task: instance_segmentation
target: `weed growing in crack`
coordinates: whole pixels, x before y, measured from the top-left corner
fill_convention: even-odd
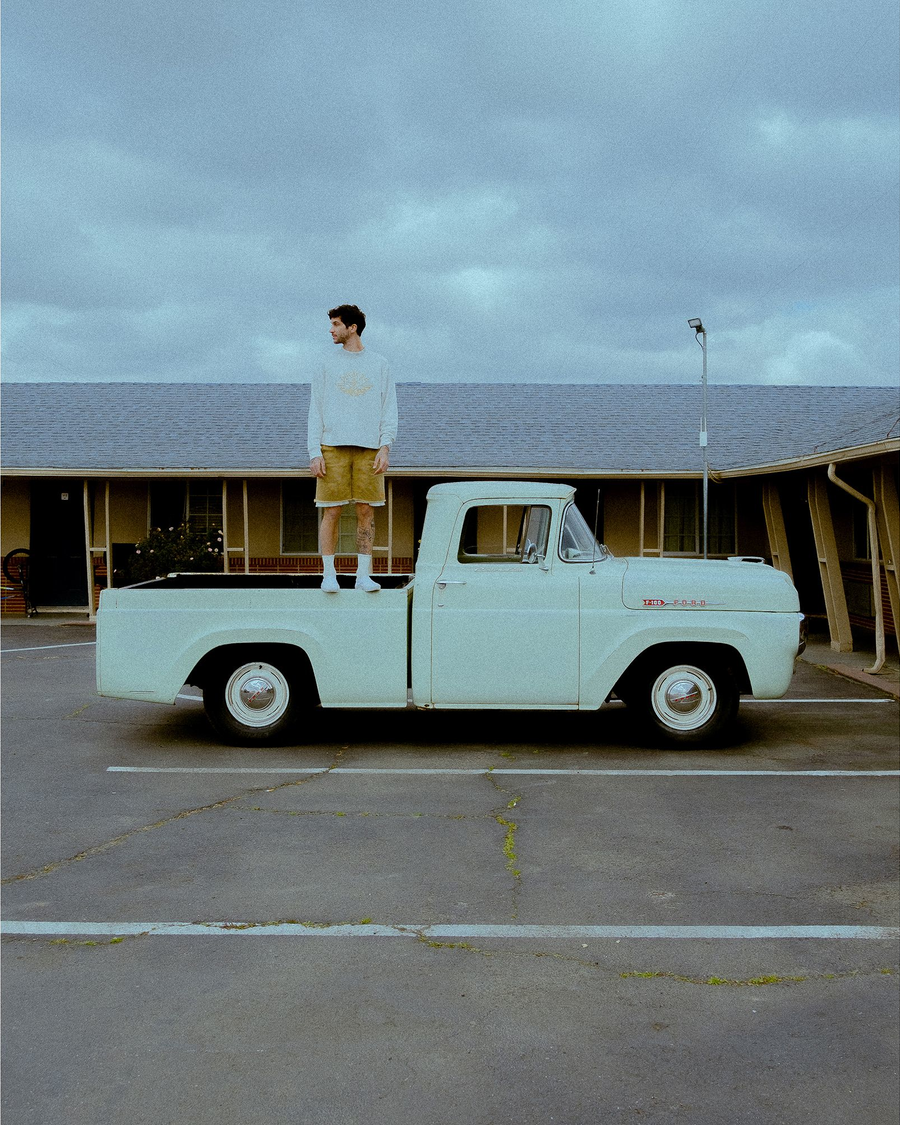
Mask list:
[[[520,870],[515,866],[517,859],[515,848],[515,834],[518,828],[516,822],[507,820],[498,814],[495,818],[497,823],[506,829],[503,847],[503,851],[506,858],[506,868],[517,880],[521,874]]]
[[[848,972],[801,975],[786,975],[768,974],[746,979],[723,978],[716,976],[701,978],[661,971],[628,971],[619,973],[621,979],[665,979],[683,983],[713,986],[747,987],[752,986],[786,985],[818,981],[847,979],[861,975],[857,969]],[[892,969],[880,969],[879,973],[893,975]]]

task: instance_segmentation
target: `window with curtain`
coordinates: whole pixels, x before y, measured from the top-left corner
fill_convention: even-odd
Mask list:
[[[315,485],[311,481],[290,479],[282,482],[282,534],[281,553],[285,555],[318,554],[318,513],[314,505]]]
[[[321,518],[320,511],[314,506],[315,484],[312,480],[290,480],[282,481],[282,536],[281,553],[285,555],[315,555],[319,553],[319,527]],[[356,534],[356,510],[354,504],[346,504],[342,509],[336,551],[337,555],[352,555],[357,553]]]
[[[665,486],[664,548],[666,554],[702,554],[702,484],[696,481],[666,481]],[[709,555],[733,555],[736,550],[735,494],[733,484],[727,482],[720,484],[710,484],[708,496],[708,515],[707,546]]]
[[[192,530],[205,534],[222,527],[222,481],[212,480],[188,481],[187,496],[187,522]]]

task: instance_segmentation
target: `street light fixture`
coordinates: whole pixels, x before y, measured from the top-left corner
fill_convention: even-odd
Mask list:
[[[692,318],[688,320],[689,327],[695,329],[695,337],[702,350],[702,405],[699,443],[703,456],[703,511],[702,524],[703,558],[707,560],[708,554],[708,462],[707,451],[708,441],[707,418],[707,350],[706,346],[707,336],[706,331],[700,318]]]

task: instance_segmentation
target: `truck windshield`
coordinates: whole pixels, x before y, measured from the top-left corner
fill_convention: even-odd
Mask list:
[[[612,556],[604,544],[598,543],[581,513],[574,503],[571,503],[565,511],[560,542],[560,556],[563,560],[571,562],[590,562]]]

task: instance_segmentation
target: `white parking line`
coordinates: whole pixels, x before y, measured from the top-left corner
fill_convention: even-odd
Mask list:
[[[824,699],[801,699],[791,698],[769,699],[745,698],[741,697],[740,705],[751,704],[873,704],[896,703],[897,699],[885,698],[858,698]]]
[[[734,940],[811,939],[893,940],[900,937],[900,926],[813,925],[747,926],[735,925],[605,925],[445,924],[425,925],[405,924],[387,925],[371,923],[327,924],[295,922],[262,923],[258,922],[61,922],[4,920],[0,926],[2,935],[64,936],[126,936],[135,935],[170,936],[206,936],[217,935],[319,937],[403,937],[432,940],[440,938],[603,939]]]
[[[779,777],[841,777],[845,778],[900,777],[900,770],[728,770],[706,769],[633,769],[477,768],[424,767],[418,768],[338,767],[149,767],[108,766],[105,772],[144,773],[232,774],[278,774],[301,775],[317,774],[396,775],[457,775],[482,776],[505,775],[545,775],[630,777],[634,776],[701,777],[774,776]]]
[[[51,645],[46,645],[0,650],[0,655],[24,652],[28,652],[71,647],[96,646],[96,641],[90,642],[79,642]]]

